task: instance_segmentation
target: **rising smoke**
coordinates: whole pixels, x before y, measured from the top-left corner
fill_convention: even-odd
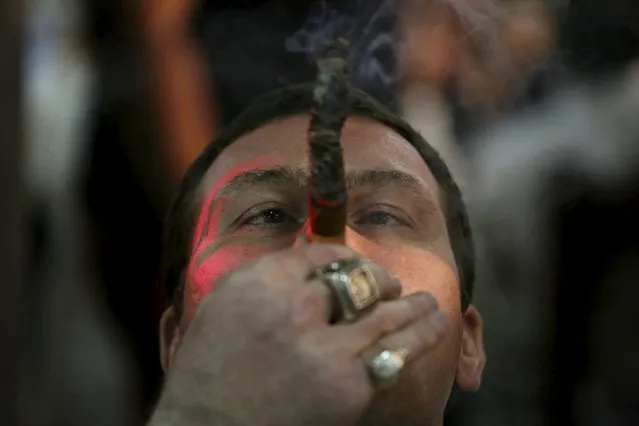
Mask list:
[[[327,42],[336,36],[344,36],[350,40],[352,49],[351,64],[353,83],[381,102],[393,109],[398,106],[397,89],[400,73],[398,68],[400,35],[397,30],[396,0],[320,0],[313,2],[285,2],[281,0],[264,2],[260,5],[248,8],[218,7],[212,2],[202,8],[195,26],[212,72],[216,87],[214,95],[220,108],[223,123],[228,123],[242,111],[257,96],[288,85],[314,81],[317,73],[315,60]]]
[[[463,24],[463,41],[475,43],[483,53],[494,52],[495,26],[502,14],[497,0],[319,0],[312,2],[272,0],[249,6],[225,5],[210,1],[204,1],[194,24],[196,34],[200,40],[215,83],[215,97],[220,108],[223,124],[230,122],[257,96],[287,85],[314,81],[316,73],[315,59],[333,37],[342,36],[351,41],[351,58],[352,80],[355,85],[399,113],[400,81],[402,77],[403,43],[406,21],[430,16],[430,8],[439,4],[452,9]]]
[[[370,92],[380,85],[390,90],[394,90],[398,84],[399,76],[398,67],[400,51],[398,48],[400,40],[397,28],[397,13],[396,2],[392,0],[351,0],[343,2],[330,2],[322,0],[313,3],[309,10],[307,20],[299,30],[285,40],[286,50],[292,53],[303,53],[309,61],[314,61],[332,39],[342,36],[351,42],[351,62],[353,83],[358,87]]]

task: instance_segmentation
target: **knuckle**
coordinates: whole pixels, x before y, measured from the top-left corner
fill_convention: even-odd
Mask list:
[[[401,322],[402,317],[406,316],[406,311],[399,306],[391,308],[382,306],[377,311],[373,320],[375,328],[383,335],[392,333],[396,330]]]
[[[446,322],[445,315],[440,312],[437,312],[428,318],[416,323],[414,327],[414,332],[418,342],[422,347],[427,348],[433,347],[444,337],[446,328]]]
[[[410,305],[410,309],[414,316],[420,316],[425,314],[435,309],[439,306],[437,301],[432,294],[424,292],[422,293],[416,293],[406,298],[407,303]]]
[[[388,280],[387,284],[389,291],[388,293],[393,297],[397,297],[401,296],[403,286],[400,280],[398,279],[392,278]]]
[[[438,336],[426,321],[418,323],[414,328],[414,332],[416,337],[417,342],[421,343],[422,346],[426,347],[430,347],[436,344],[438,340]]]
[[[310,318],[323,317],[327,309],[328,300],[325,296],[315,288],[309,285],[305,285],[299,287],[292,299],[291,304],[291,308],[288,313],[291,323],[297,325],[308,322]]]
[[[322,394],[334,396],[338,405],[346,406],[359,400],[362,392],[365,392],[366,378],[362,376],[356,365],[345,352],[343,346],[336,343],[331,335],[327,333],[320,332],[311,334],[300,339],[300,351],[306,360],[305,364],[311,368],[311,375],[319,388],[323,390]]]

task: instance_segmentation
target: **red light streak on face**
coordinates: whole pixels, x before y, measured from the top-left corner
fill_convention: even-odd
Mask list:
[[[245,263],[261,255],[273,251],[273,245],[250,240],[250,236],[244,235],[240,237],[228,236],[224,241],[220,240],[217,225],[226,200],[215,200],[219,205],[213,205],[215,196],[221,188],[241,173],[252,170],[258,170],[272,167],[273,160],[269,158],[261,158],[241,165],[231,170],[219,180],[213,188],[206,195],[196,224],[192,246],[192,252],[187,271],[187,281],[185,299],[185,314],[187,322],[192,315],[200,301],[214,289],[214,285],[219,279]]]
[[[241,164],[227,172],[205,196],[194,231],[192,245],[192,258],[200,246],[203,239],[212,233],[211,227],[215,226],[217,218],[215,216],[219,214],[219,209],[215,212],[211,211],[212,205],[216,195],[220,189],[230,182],[234,178],[239,175],[248,171],[264,169],[274,161],[270,158],[260,158]]]
[[[206,238],[202,243],[203,249],[212,249],[212,253],[199,262],[194,256],[190,263],[184,298],[184,319],[188,325],[201,300],[215,289],[215,285],[219,283],[221,278],[251,260],[275,250],[273,244],[250,241],[243,237],[239,237],[236,241],[227,241],[217,248],[218,243],[211,238]]]

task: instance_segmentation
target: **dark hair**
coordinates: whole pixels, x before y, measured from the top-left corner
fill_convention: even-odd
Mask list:
[[[164,283],[168,298],[173,300],[178,310],[181,308],[183,277],[188,264],[198,205],[198,192],[203,176],[220,153],[242,135],[251,131],[274,119],[301,114],[308,113],[312,102],[313,83],[288,87],[259,97],[214,140],[191,166],[182,181],[177,194],[169,210],[165,225],[164,256]],[[460,279],[463,310],[467,307],[471,298],[475,276],[475,260],[473,239],[465,206],[459,189],[445,164],[436,151],[415,131],[408,124],[365,93],[353,88],[351,116],[362,116],[371,118],[394,130],[414,146],[426,163],[440,186],[447,228]]]

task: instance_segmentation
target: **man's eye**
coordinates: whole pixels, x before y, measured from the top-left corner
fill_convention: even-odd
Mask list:
[[[290,215],[286,213],[281,209],[277,208],[267,208],[247,218],[242,222],[241,226],[265,226],[283,224],[297,224],[297,220]]]
[[[369,212],[361,216],[356,220],[356,224],[366,226],[382,227],[385,226],[395,226],[400,225],[403,223],[397,216],[385,211],[378,210]]]

